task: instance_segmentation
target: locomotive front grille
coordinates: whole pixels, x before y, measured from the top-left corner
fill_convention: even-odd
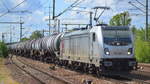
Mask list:
[[[103,61],[103,65],[105,68],[105,70],[107,70],[111,71],[109,70],[114,71],[126,71],[132,69],[133,66],[129,66],[131,61],[135,61],[136,63],[135,59],[106,59],[104,60]],[[111,63],[112,63],[112,64],[111,65]],[[107,66],[108,65],[110,66]]]

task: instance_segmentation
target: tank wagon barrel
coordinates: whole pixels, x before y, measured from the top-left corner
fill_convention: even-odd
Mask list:
[[[54,53],[59,51],[60,40],[63,35],[64,34],[56,34],[54,35],[41,38],[28,41],[18,43],[10,45],[8,45],[8,48],[12,50],[17,50],[17,52],[20,51],[18,52],[26,50],[27,51],[33,50],[39,52],[43,50],[47,51],[51,54],[49,55],[54,55],[56,54]]]

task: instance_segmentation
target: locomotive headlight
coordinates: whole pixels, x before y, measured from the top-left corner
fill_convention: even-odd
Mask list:
[[[132,53],[132,48],[129,48],[128,51],[128,53],[126,54],[131,55]]]
[[[104,51],[106,55],[110,55],[110,53],[108,48],[105,48]]]
[[[110,53],[111,52],[106,52],[106,55],[109,55]]]
[[[128,55],[131,55],[131,52],[128,52]]]

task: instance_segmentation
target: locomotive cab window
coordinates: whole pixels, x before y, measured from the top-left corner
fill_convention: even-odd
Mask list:
[[[122,46],[128,45],[132,43],[131,36],[131,34],[129,30],[120,30],[122,29],[118,30],[112,30],[114,29],[110,30],[103,30],[104,42],[105,44],[110,45],[117,46],[115,45]]]
[[[92,36],[93,42],[95,42],[96,38],[96,36],[94,32]]]

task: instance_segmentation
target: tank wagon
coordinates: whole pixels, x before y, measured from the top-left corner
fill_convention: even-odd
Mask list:
[[[9,45],[9,48],[13,54],[22,55],[23,53],[23,56],[28,57],[39,60],[54,63],[59,65],[64,66],[77,70],[82,70],[86,72],[95,73],[99,74],[103,72],[114,71],[129,71],[133,70],[137,68],[137,64],[136,60],[134,56],[134,39],[131,31],[129,27],[125,26],[102,26],[98,25],[88,29],[86,29],[86,28],[71,32],[58,34],[49,36],[47,37],[41,38],[34,40],[19,43],[11,45]]]
[[[56,55],[60,54],[59,53],[59,50],[60,40],[64,34],[62,33],[60,34],[56,34],[46,37],[41,38],[28,41],[24,42],[17,43],[9,45],[8,46],[10,53],[15,54],[21,56],[23,56],[31,58],[38,60],[51,62],[55,61],[53,60],[56,59]]]

